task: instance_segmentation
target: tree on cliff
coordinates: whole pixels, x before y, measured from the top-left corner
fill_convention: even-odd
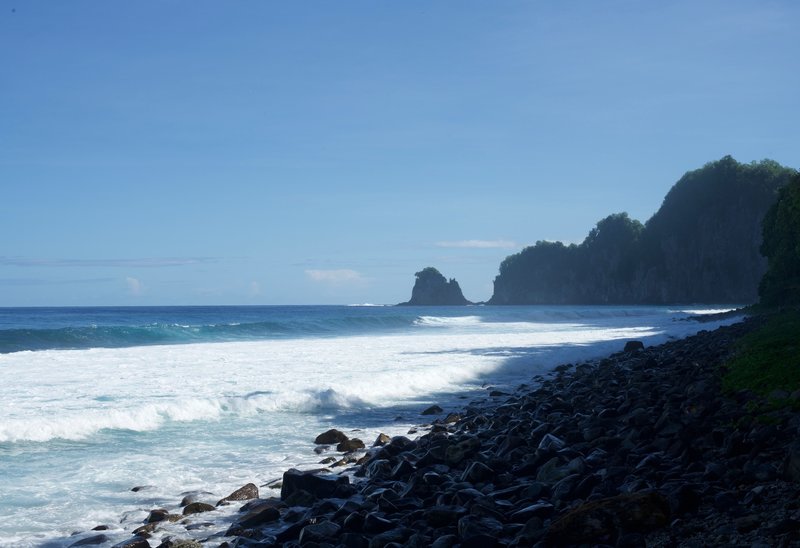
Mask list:
[[[775,201],[779,190],[798,173],[771,160],[742,164],[727,156],[684,175],[667,194],[660,208],[644,226],[624,213],[612,215],[600,221],[581,244],[566,246],[558,242],[541,242],[505,259],[495,280],[491,304],[656,304],[701,302],[736,303],[756,302],[758,295],[758,284],[767,267],[767,260],[758,252],[761,241],[761,224],[766,212]]]
[[[768,269],[761,281],[759,289],[761,303],[767,305],[800,304],[800,175],[789,184],[781,189],[777,200],[766,214],[763,224],[763,240],[761,251],[768,261]]]
[[[412,298],[407,302],[399,304],[403,305],[440,306],[473,304],[465,298],[457,281],[452,278],[448,281],[437,269],[432,267],[427,267],[422,270],[415,273],[416,280],[412,292]]]

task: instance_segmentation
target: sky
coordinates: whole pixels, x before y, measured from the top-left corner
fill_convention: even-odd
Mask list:
[[[177,0],[118,2],[103,0],[0,0],[0,306],[291,304],[395,303],[409,299],[415,272],[429,265],[458,280],[468,300],[488,300],[501,260],[540,239],[580,243],[598,220],[621,210],[644,222],[658,209],[667,191],[684,173],[729,154],[743,163],[769,158],[800,169],[800,2],[759,0],[675,1],[324,1],[284,2]]]

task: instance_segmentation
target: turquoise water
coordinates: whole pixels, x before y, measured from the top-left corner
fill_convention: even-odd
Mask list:
[[[381,432],[400,434],[426,419],[418,413],[432,403],[458,409],[469,398],[484,398],[487,386],[515,385],[562,363],[596,358],[621,349],[625,340],[636,339],[652,344],[719,325],[681,321],[699,310],[653,307],[433,307],[322,306],[318,307],[212,307],[0,309],[0,494],[0,546],[68,546],[98,524],[108,525],[112,542],[124,539],[156,506],[176,510],[183,491],[208,490],[211,503],[249,481],[262,486],[292,466],[316,467],[321,457],[313,452],[315,435],[333,426],[370,442]],[[231,517],[225,511],[214,513],[220,529]],[[136,493],[132,486],[150,486]]]

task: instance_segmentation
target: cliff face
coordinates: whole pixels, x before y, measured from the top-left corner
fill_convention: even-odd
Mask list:
[[[682,303],[751,303],[757,301],[759,281],[766,270],[766,260],[759,252],[762,236],[761,223],[768,209],[775,202],[778,190],[789,182],[796,172],[771,161],[742,165],[729,156],[683,176],[668,193],[660,209],[644,226],[623,213],[612,215],[600,221],[580,245],[565,246],[558,242],[541,242],[505,259],[495,280],[491,304],[659,304]]]
[[[436,268],[428,267],[415,274],[416,280],[412,292],[412,298],[407,302],[399,304],[402,305],[443,306],[452,305],[462,305],[473,304],[464,298],[458,282],[454,279],[447,280]]]

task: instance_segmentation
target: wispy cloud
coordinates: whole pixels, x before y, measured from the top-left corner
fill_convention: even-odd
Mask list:
[[[132,277],[126,277],[126,283],[128,287],[128,292],[133,296],[140,296],[144,291],[144,286],[140,280],[136,278]]]
[[[63,279],[53,280],[37,278],[0,278],[0,286],[36,286],[59,285],[68,285],[91,284],[106,283],[118,280],[114,278],[98,278],[76,279]]]
[[[350,269],[330,269],[328,270],[305,270],[305,273],[308,278],[315,282],[338,284],[361,282],[366,279],[357,271]]]
[[[461,240],[457,241],[441,241],[434,244],[438,247],[447,248],[468,248],[485,249],[508,248],[514,248],[518,246],[516,242],[505,240]]]
[[[260,283],[256,281],[251,281],[249,285],[248,294],[249,297],[257,297],[262,295],[262,289]]]
[[[219,258],[207,257],[166,257],[115,259],[81,259],[59,258],[52,259],[42,258],[32,258],[0,257],[0,265],[24,267],[118,267],[130,268],[132,267],[147,268],[173,267],[213,263],[218,262]]]

